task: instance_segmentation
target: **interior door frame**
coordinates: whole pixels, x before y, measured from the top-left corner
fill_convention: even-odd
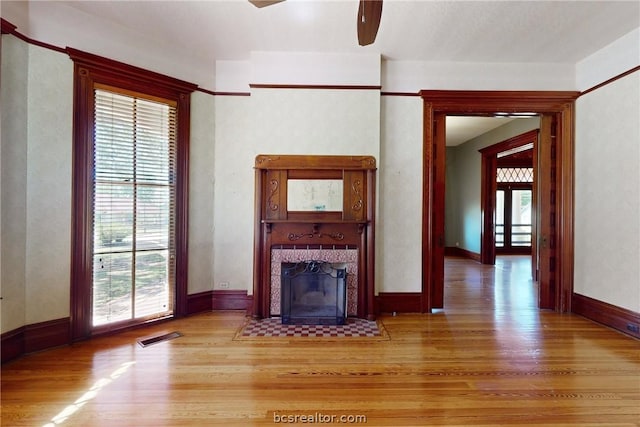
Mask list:
[[[537,237],[536,224],[536,199],[537,155],[539,135],[539,129],[534,129],[479,150],[482,156],[481,165],[481,208],[482,212],[480,261],[484,264],[495,265],[496,255],[494,214],[496,210],[497,170],[497,157],[499,153],[533,143],[533,171],[532,200],[533,204],[532,215],[532,240],[531,244],[532,262],[532,274],[536,277],[537,266],[536,257],[536,241]]]
[[[465,115],[492,116],[498,114],[534,114],[555,116],[558,124],[554,164],[556,181],[556,202],[554,219],[557,232],[553,243],[556,253],[553,270],[555,290],[541,289],[541,293],[558,295],[552,301],[552,309],[559,312],[569,312],[573,290],[574,232],[573,226],[574,210],[574,105],[579,93],[575,91],[464,91],[424,90],[419,93],[423,99],[423,193],[422,238],[422,278],[421,311],[429,313],[435,308],[442,308],[442,302],[439,296],[443,291],[443,271],[437,267],[443,260],[443,251],[437,250],[440,237],[438,231],[444,222],[444,204],[440,192],[445,190],[437,184],[442,181],[443,168],[436,168],[438,162],[442,163],[444,155],[444,135],[436,133],[437,124],[435,118],[444,115]],[[539,215],[545,215],[547,208],[542,204],[537,207]]]

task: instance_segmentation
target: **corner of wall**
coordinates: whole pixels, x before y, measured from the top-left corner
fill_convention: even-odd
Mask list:
[[[640,65],[640,26],[612,43],[580,61],[576,65],[576,79],[577,89],[583,91],[593,87]]]

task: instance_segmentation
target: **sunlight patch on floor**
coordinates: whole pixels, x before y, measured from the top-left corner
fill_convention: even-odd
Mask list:
[[[52,418],[50,422],[44,425],[43,427],[54,427],[63,423],[71,416],[77,412],[83,406],[91,400],[96,397],[99,392],[105,387],[125,373],[130,367],[137,362],[127,362],[120,365],[120,367],[110,374],[108,378],[100,378],[94,385],[72,404],[65,407],[62,411]]]

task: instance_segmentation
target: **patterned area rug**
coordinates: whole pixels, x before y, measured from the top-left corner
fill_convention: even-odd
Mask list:
[[[280,317],[275,317],[261,320],[249,319],[237,332],[233,340],[248,340],[278,338],[284,338],[288,339],[297,338],[348,339],[383,340],[388,340],[390,339],[381,321],[371,321],[355,318],[351,318],[347,319],[347,324],[343,325],[282,325]]]

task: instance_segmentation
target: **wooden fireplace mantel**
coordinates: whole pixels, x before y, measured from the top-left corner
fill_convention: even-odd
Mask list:
[[[255,162],[255,214],[254,237],[253,318],[270,317],[271,249],[275,247],[344,247],[358,250],[358,288],[357,317],[375,319],[374,295],[375,291],[375,185],[376,161],[372,156],[281,155],[257,155]],[[342,180],[342,211],[290,211],[287,205],[287,183],[289,179],[304,180]]]

